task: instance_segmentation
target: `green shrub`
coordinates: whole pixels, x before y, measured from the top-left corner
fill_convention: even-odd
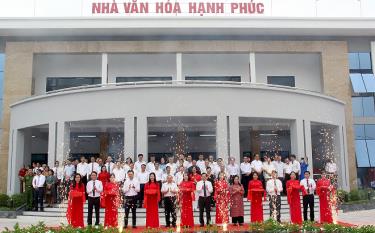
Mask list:
[[[4,194],[0,194],[0,207],[8,207],[9,205],[9,199],[10,199],[8,195]]]
[[[17,208],[26,203],[26,193],[22,193],[20,194],[15,194],[11,196],[11,199],[13,203],[13,208]]]
[[[356,201],[361,200],[360,198],[360,194],[359,190],[352,190],[351,192],[350,190],[349,196],[349,200],[352,201]]]
[[[343,190],[338,190],[337,192],[337,196],[340,203],[348,202],[349,200],[349,193],[347,191]]]

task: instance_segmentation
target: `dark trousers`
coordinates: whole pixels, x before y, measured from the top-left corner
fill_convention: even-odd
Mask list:
[[[241,178],[241,182],[244,188],[244,197],[247,197],[248,193],[248,186],[249,182],[251,179],[250,175],[248,176],[247,177],[244,173]]]
[[[281,199],[280,195],[271,195],[273,196],[269,196],[269,202],[270,214],[271,218],[276,218],[277,221],[280,222],[281,200]]]
[[[290,176],[290,174],[285,173],[284,182],[282,183],[283,185],[283,191],[286,196],[287,192],[286,185],[287,181],[291,179]]]
[[[34,203],[35,207],[34,205],[35,210],[38,210],[38,206],[40,205],[40,208],[43,212],[44,208],[43,205],[44,199],[43,201],[45,190],[45,188],[44,187],[41,187],[34,189]]]
[[[314,221],[314,196],[313,194],[309,194],[304,196],[303,197],[303,213],[304,221],[306,221],[308,220],[307,215],[308,208],[310,208],[310,221]]]
[[[124,205],[125,211],[124,222],[124,226],[127,227],[128,225],[128,218],[130,210],[131,208],[132,212],[132,226],[136,226],[136,216],[137,200],[137,196],[125,196],[125,201]]]
[[[177,218],[176,213],[176,207],[175,205],[176,201],[176,197],[164,197],[164,204],[165,212],[166,226],[169,227],[170,227],[171,223],[170,219],[172,216],[172,226],[175,227],[176,227],[176,222]]]
[[[96,220],[95,221],[95,225],[99,225],[100,214],[99,209],[100,211],[100,197],[88,197],[88,212],[87,223],[88,225],[92,225],[92,216],[94,206],[95,208],[95,216]]]
[[[284,190],[284,185],[285,181],[284,183],[284,177],[278,177],[278,178],[281,182],[283,186],[283,194],[285,189],[286,191],[286,187]]]
[[[138,194],[139,208],[142,208],[144,197],[144,190],[145,184],[140,184],[140,192]]]
[[[199,211],[199,217],[200,225],[204,225],[204,221],[203,214],[204,210],[206,213],[206,223],[208,226],[211,222],[211,218],[210,214],[211,208],[210,204],[211,198],[210,196],[206,197],[199,197],[198,201]]]
[[[232,224],[237,224],[237,223],[241,225],[244,223],[244,217],[243,216],[239,216],[237,217],[232,217]]]
[[[229,179],[229,183],[232,185],[234,181],[234,179],[236,175],[230,175]]]

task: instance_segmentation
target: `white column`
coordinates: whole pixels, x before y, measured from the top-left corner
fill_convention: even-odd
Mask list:
[[[134,142],[135,144],[134,120],[134,116],[126,116],[124,120],[124,154],[125,160],[128,156],[129,157],[133,158],[135,154],[135,147]]]
[[[177,81],[181,81],[183,80],[182,69],[182,53],[177,53],[176,56],[176,79]]]
[[[239,117],[237,116],[230,116],[229,119],[229,138],[230,142],[229,145],[230,156],[232,156],[236,159],[236,163],[240,164],[241,160],[240,150],[239,135]]]
[[[58,123],[54,122],[50,122],[49,125],[48,144],[48,165],[49,167],[53,167],[56,160],[56,135],[57,137],[56,132],[57,129],[56,124]]]
[[[108,83],[108,55],[107,53],[103,53],[102,56],[102,85],[104,85]]]
[[[251,53],[249,54],[250,66],[250,82],[252,83],[256,83],[256,68],[255,53]]]
[[[8,166],[7,193],[10,194],[19,193],[19,188],[20,186],[18,176],[18,172],[23,165],[24,161],[24,148],[25,138],[24,131],[22,130],[12,129],[10,130],[9,151]]]
[[[60,165],[64,159],[65,160],[69,158],[70,148],[70,128],[68,123],[64,122],[58,122],[57,125],[57,129],[56,144],[57,142],[56,149],[56,160],[60,162]]]
[[[312,175],[313,173],[313,166],[314,168],[312,153],[312,146],[311,129],[311,123],[309,120],[305,120],[304,125],[304,133],[305,145],[306,155],[308,163],[308,170],[309,170]]]
[[[296,155],[296,156],[299,161],[301,157],[305,157],[305,150],[304,143],[305,145],[304,139],[304,135],[303,120],[301,119],[296,119],[291,125],[290,129],[291,145],[291,153]]]
[[[148,132],[147,121],[147,117],[143,116],[138,116],[137,119],[137,124],[136,141],[137,139],[136,145],[136,149],[137,147],[136,153],[138,153],[134,155],[134,161],[136,161],[137,157],[137,154],[141,154],[145,155],[144,156],[144,160],[147,161],[148,161]]]
[[[217,158],[222,158],[225,164],[227,164],[228,160],[228,138],[227,121],[227,117],[224,115],[219,115],[217,116],[216,129],[216,150]]]

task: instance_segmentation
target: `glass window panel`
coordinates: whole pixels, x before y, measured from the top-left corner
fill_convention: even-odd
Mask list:
[[[185,80],[194,81],[214,81],[231,82],[241,82],[241,76],[187,76],[186,75]]]
[[[369,167],[370,165],[369,160],[368,153],[366,145],[366,141],[364,140],[356,140],[355,142],[356,152],[357,166],[360,167]]]
[[[363,97],[363,113],[365,117],[375,116],[375,112],[374,97]]]
[[[373,124],[366,124],[365,126],[364,124],[365,130],[365,139],[368,139],[375,140],[375,125]]]
[[[374,74],[362,74],[363,80],[364,81],[367,92],[375,92],[375,79]]]
[[[366,93],[366,89],[362,78],[362,75],[358,73],[354,73],[356,74],[350,74],[351,84],[352,82],[353,91],[356,93]]]
[[[355,138],[358,139],[365,139],[365,126],[363,124],[359,125],[355,124],[357,125],[354,125],[355,133]]]
[[[156,81],[171,81],[172,79],[172,77],[171,76],[161,77],[153,77],[150,76],[146,77],[116,77],[116,83],[127,82],[139,82]]]
[[[359,58],[358,53],[349,53],[349,68],[352,69],[359,69],[360,65],[359,67]]]
[[[293,87],[295,87],[295,77],[293,76],[268,76],[267,78],[267,82],[268,84],[277,85]]]
[[[368,152],[370,162],[370,166],[373,167],[375,167],[375,140],[366,140]]]
[[[352,107],[353,115],[356,117],[361,117],[363,116],[363,112],[362,97],[352,97]]]
[[[55,90],[58,90],[67,88],[83,86],[87,85],[91,85],[100,84],[101,82],[101,78],[99,77],[49,77],[48,79],[47,77],[46,90],[47,92]]]
[[[4,74],[1,70],[0,72],[0,99],[4,98],[3,97],[3,86],[4,78]]]
[[[3,71],[4,70],[5,60],[5,54],[0,54],[0,71]]]
[[[360,53],[358,54],[359,58],[359,61],[360,69],[371,69],[372,65],[371,64],[371,58],[370,53]]]

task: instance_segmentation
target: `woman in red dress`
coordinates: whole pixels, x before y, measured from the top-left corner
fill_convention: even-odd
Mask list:
[[[85,187],[83,183],[82,182],[81,176],[80,174],[76,174],[74,178],[72,185],[71,183],[68,199],[68,205],[66,217],[69,224],[76,228],[80,227],[84,228],[83,213],[83,208],[85,201]]]
[[[239,176],[235,175],[233,181],[233,185],[231,185],[229,189],[231,201],[230,204],[230,215],[232,219],[232,223],[235,224],[239,225],[243,225],[244,221],[244,203],[243,201],[244,189],[241,183],[240,182]]]
[[[119,192],[119,187],[117,183],[116,184],[115,176],[113,173],[110,177],[110,182],[105,185],[103,194],[105,202],[105,213],[104,226],[107,227],[117,227],[118,225],[118,208],[120,203]]]
[[[153,228],[158,228],[159,226],[159,218],[158,207],[158,203],[160,199],[160,190],[158,182],[157,184],[155,173],[150,173],[149,178],[149,182],[145,184],[144,191],[144,206],[146,209],[146,227]]]
[[[192,172],[189,176],[189,180],[193,182],[196,187],[196,184],[201,180],[201,176],[202,175],[198,174],[196,167],[194,167],[192,168]],[[195,195],[195,199],[193,201],[193,208],[199,209],[198,208],[198,195]],[[214,185],[213,183],[212,186]]]
[[[180,184],[179,189],[180,191],[179,196],[181,208],[181,226],[184,227],[194,227],[194,221],[192,203],[195,198],[194,196],[195,186],[193,182],[189,180],[189,175],[185,173],[183,176],[183,180]]]
[[[316,192],[319,197],[320,203],[320,222],[323,223],[331,223],[333,222],[332,213],[332,196],[330,195],[333,195],[335,191],[329,179],[328,180],[325,173],[323,173],[321,179],[317,181],[316,186]]]
[[[286,185],[287,193],[287,197],[288,203],[290,207],[290,212],[291,222],[294,224],[302,224],[301,204],[300,195],[300,191],[302,191],[304,195],[306,191],[305,191],[304,187],[300,185],[300,181],[296,179],[296,173],[291,171],[290,176],[290,180],[287,181]]]
[[[98,176],[98,181],[99,179],[102,183],[103,187],[104,190],[104,188],[109,181],[110,179],[110,175],[107,171],[106,165],[105,167],[104,164],[101,168],[101,171]],[[101,208],[105,208],[105,204],[104,193],[103,191],[100,196],[100,204]]]
[[[229,220],[229,212],[228,214],[229,206],[229,197],[230,199],[229,192],[229,186],[226,180],[225,179],[225,174],[221,171],[218,176],[218,180],[215,183],[215,188],[214,199],[216,203],[216,222],[215,220],[216,225],[228,224]]]
[[[263,197],[265,200],[266,196],[266,193],[263,187],[262,182],[258,179],[258,175],[255,171],[252,176],[252,180],[249,182],[248,187],[248,199],[251,203],[251,212],[250,210],[251,216],[251,222],[263,222]]]

